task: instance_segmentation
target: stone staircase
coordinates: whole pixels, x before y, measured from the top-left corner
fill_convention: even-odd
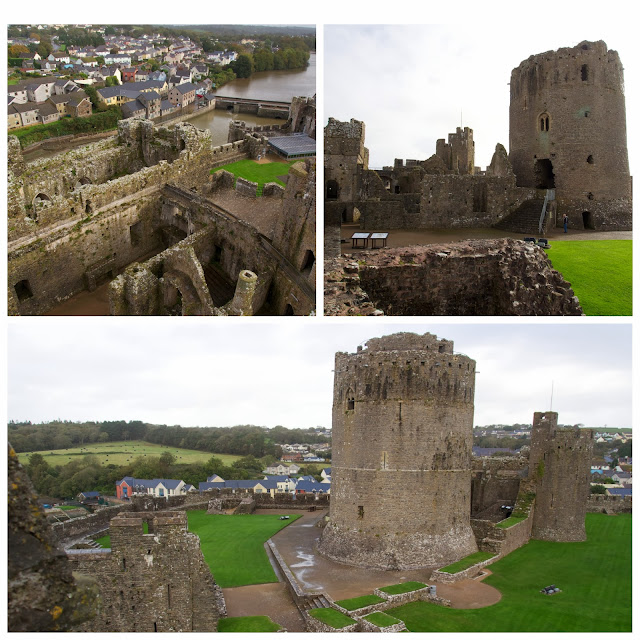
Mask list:
[[[308,611],[309,610],[317,608],[327,608],[331,607],[331,604],[325,596],[324,594],[309,594],[306,600],[303,605],[304,610]]]
[[[495,228],[502,230],[525,234],[537,237],[540,233],[538,228],[541,214],[544,203],[544,198],[534,198],[523,203],[514,211],[502,220],[494,225]],[[542,236],[546,231],[546,218],[542,231]]]
[[[219,267],[210,264],[202,265],[206,282],[215,307],[222,307],[232,299],[235,291],[235,287],[231,281],[222,271]]]

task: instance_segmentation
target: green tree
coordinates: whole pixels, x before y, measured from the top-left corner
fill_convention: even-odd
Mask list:
[[[251,75],[253,67],[251,56],[247,54],[240,54],[237,59],[229,65],[233,68],[233,70],[238,78],[249,78]]]
[[[590,490],[591,494],[605,494],[607,493],[606,489],[603,485],[597,484],[595,485],[591,485]]]

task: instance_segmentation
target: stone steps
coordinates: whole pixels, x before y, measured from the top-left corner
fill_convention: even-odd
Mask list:
[[[539,232],[538,227],[541,213],[544,202],[544,198],[534,198],[523,203],[514,211],[505,218],[493,226],[497,229],[538,236]],[[542,231],[543,235],[546,230],[546,224]]]
[[[232,299],[235,291],[235,288],[231,280],[224,275],[220,268],[213,265],[208,264],[203,266],[204,273],[206,282],[215,307],[222,307]]]

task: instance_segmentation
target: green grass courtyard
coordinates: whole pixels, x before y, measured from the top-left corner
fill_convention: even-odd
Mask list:
[[[593,513],[586,516],[587,542],[558,543],[533,540],[490,566],[492,574],[483,581],[502,592],[502,599],[494,605],[479,609],[452,609],[425,602],[414,602],[391,609],[386,612],[404,621],[408,629],[415,632],[631,632],[631,514],[612,516]],[[553,583],[562,591],[549,596],[539,593],[540,589]]]
[[[263,545],[270,537],[301,516],[292,514],[288,520],[280,520],[280,514],[224,515],[209,515],[203,510],[187,511],[189,530],[199,536],[201,549],[216,581],[222,588],[277,582],[278,580],[270,563]]]
[[[258,184],[258,195],[261,195],[264,184],[272,182],[285,186],[285,182],[280,179],[281,176],[287,175],[291,166],[300,160],[295,160],[287,162],[279,162],[259,163],[253,160],[245,159],[213,169],[211,173],[222,170],[226,170],[234,175]]]
[[[547,252],[554,268],[561,273],[570,284],[586,315],[609,315],[613,316],[632,315],[632,240],[593,240],[591,241],[555,241]]]

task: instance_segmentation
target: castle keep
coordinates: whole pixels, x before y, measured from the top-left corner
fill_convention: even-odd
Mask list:
[[[447,564],[476,551],[476,544],[470,525],[470,466],[472,439],[475,361],[453,353],[453,343],[427,333],[423,336],[401,333],[370,340],[354,354],[336,353],[334,384],[332,486],[330,521],[324,530],[318,549],[324,555],[343,563],[386,569],[405,569]]]
[[[585,42],[576,46],[531,56],[512,71],[510,85],[509,157],[519,186],[540,189],[556,188],[558,212],[568,214],[570,228],[603,230],[631,228],[631,180],[628,163],[623,68],[617,52],[608,49],[605,42]]]

